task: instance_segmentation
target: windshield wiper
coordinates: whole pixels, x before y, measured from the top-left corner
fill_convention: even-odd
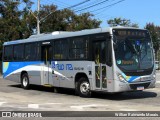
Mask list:
[[[128,39],[125,39],[125,42],[127,46],[133,54],[139,55],[138,54],[138,53],[136,49]]]

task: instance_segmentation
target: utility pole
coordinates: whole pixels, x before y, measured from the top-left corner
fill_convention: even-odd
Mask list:
[[[26,7],[32,14],[37,20],[37,34],[40,34],[40,19],[39,15],[40,9],[40,0],[37,0],[37,15],[35,15],[31,10],[30,11],[31,5],[27,5],[27,7]],[[10,0],[14,3],[20,3],[20,0]]]
[[[40,5],[40,0],[38,0],[37,3],[37,34],[40,34],[40,22],[39,17]]]

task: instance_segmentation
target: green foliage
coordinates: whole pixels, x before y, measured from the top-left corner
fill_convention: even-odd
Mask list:
[[[72,11],[68,9],[60,10],[56,10],[57,8],[53,5],[49,6],[43,6],[41,11],[40,14],[40,18],[44,18],[43,17],[51,12],[53,12],[46,20],[41,22],[41,32],[45,32],[60,31],[75,31],[85,29],[98,28],[101,22],[102,21],[98,21],[95,19],[90,18],[93,16],[93,15],[89,13],[85,13],[78,15],[76,14]]]
[[[22,1],[26,3],[26,7],[24,7],[22,11],[18,9],[20,4],[19,2],[13,2],[10,0],[3,0],[0,4],[0,11],[1,9],[0,18],[0,38],[3,42],[8,41],[27,38],[32,34],[34,34],[37,26],[37,21],[35,17],[39,14],[37,12],[30,9],[33,3],[31,0],[24,0]],[[42,20],[40,23],[41,33],[45,32],[60,31],[66,31],[68,30],[73,31],[85,29],[96,28],[100,26],[101,21],[97,21],[96,19],[92,19],[93,14],[87,13],[86,13],[78,15],[72,11],[68,9],[61,10],[57,10],[57,6],[53,5],[43,5],[40,10],[39,15],[40,20]],[[54,12],[51,14],[49,13]],[[47,17],[45,16],[50,15]],[[44,20],[42,19],[45,18]]]
[[[0,30],[1,32],[0,39],[6,41],[12,40],[17,38],[21,38],[21,36],[19,32],[20,30],[20,25],[19,27],[20,22],[19,18],[20,16],[20,12],[18,10],[18,3],[14,3],[9,0],[5,0],[4,4],[2,1],[1,6],[0,4],[2,10],[0,14],[1,18],[0,20],[2,21],[0,21],[1,25]]]
[[[21,38],[21,33],[20,35],[21,27],[19,25],[21,21],[20,22],[19,16],[20,18],[20,12],[18,10],[18,4],[20,3],[13,3],[12,1],[8,0],[2,0],[0,3],[0,11],[1,9],[0,14],[0,53],[2,53],[2,46],[3,42],[13,40],[19,38]]]
[[[155,52],[157,58],[157,53],[160,47],[159,42],[160,44],[160,27],[159,26],[155,26],[154,23],[147,23],[145,27],[145,29],[149,30],[149,32],[150,32],[153,43],[153,45]]]
[[[29,35],[26,36],[25,32],[27,31],[26,28],[26,26],[24,18],[22,18],[23,16],[23,14],[27,13],[24,11],[20,11],[18,8],[20,4],[19,2],[13,2],[10,0],[1,0],[0,5],[0,54],[2,51],[2,46],[4,42],[9,41],[15,40],[18,39],[22,39],[28,37]],[[28,0],[23,0],[27,3],[31,1]]]
[[[139,27],[138,24],[134,23],[131,23],[131,21],[126,19],[118,18],[113,18],[115,19],[111,19],[106,22],[110,25],[109,26],[113,27],[116,26],[123,26],[130,27],[134,27],[138,28]]]

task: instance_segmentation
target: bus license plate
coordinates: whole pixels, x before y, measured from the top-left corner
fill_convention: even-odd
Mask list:
[[[136,88],[138,89],[136,90],[144,90],[144,86],[140,86]]]

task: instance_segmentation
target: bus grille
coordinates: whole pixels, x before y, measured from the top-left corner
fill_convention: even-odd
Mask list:
[[[148,88],[151,82],[147,83],[143,83],[137,84],[130,84],[130,88],[136,90],[137,88],[138,87],[139,87],[143,86],[145,90],[147,88]]]

